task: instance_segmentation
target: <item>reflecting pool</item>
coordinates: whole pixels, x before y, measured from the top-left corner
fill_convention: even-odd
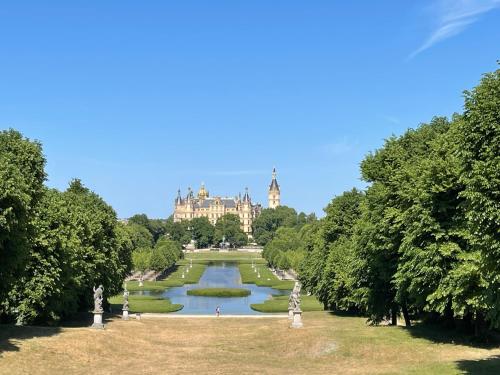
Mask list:
[[[250,315],[262,315],[263,313],[252,310],[249,305],[256,303],[261,303],[268,299],[273,295],[286,295],[290,292],[279,290],[269,287],[261,287],[254,284],[242,284],[241,278],[237,263],[225,261],[223,262],[215,262],[208,265],[198,284],[186,284],[181,287],[172,287],[161,293],[149,292],[150,295],[160,295],[169,298],[172,303],[185,305],[183,309],[172,314],[215,314],[216,307],[220,305],[221,314]],[[243,288],[251,290],[251,294],[246,297],[213,297],[187,296],[187,290],[199,288],[212,288],[212,287],[235,288]]]

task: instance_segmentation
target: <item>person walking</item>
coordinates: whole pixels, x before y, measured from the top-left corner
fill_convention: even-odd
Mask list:
[[[216,316],[219,317],[220,315],[220,306],[217,306],[216,309]]]

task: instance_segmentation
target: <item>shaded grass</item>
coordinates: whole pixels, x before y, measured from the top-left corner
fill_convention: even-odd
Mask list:
[[[187,291],[188,295],[198,296],[217,297],[245,297],[251,294],[251,290],[240,288],[199,288],[193,289]]]
[[[273,296],[272,299],[268,300],[263,303],[257,304],[251,304],[250,307],[254,310],[261,312],[268,313],[273,313],[288,312],[288,302],[289,296]],[[301,296],[301,305],[300,303],[301,310],[305,312],[310,311],[323,311],[323,305],[313,296]]]
[[[281,290],[292,290],[294,285],[294,281],[286,280],[280,280],[268,269],[266,264],[256,264],[256,268],[258,272],[255,272],[251,266],[251,264],[240,264],[238,265],[242,280],[242,283],[252,283],[261,286],[273,287],[273,288]],[[259,272],[261,277],[259,278],[257,277]]]
[[[167,313],[177,311],[183,308],[183,304],[172,304],[169,299],[161,297],[134,295],[129,295],[129,311],[132,313],[140,312],[141,313]],[[115,296],[108,299],[114,312],[121,312],[123,304],[123,296]]]

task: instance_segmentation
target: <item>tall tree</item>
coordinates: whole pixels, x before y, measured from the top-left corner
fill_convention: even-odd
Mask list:
[[[500,69],[484,75],[480,83],[474,90],[465,93],[465,110],[461,130],[462,137],[459,141],[460,158],[463,163],[464,170],[461,176],[461,182],[466,186],[462,196],[466,199],[466,216],[470,230],[472,248],[480,257],[480,273],[488,292],[480,299],[475,299],[476,310],[477,330],[481,320],[486,316],[494,327],[500,327],[500,196]]]
[[[275,234],[278,228],[283,226],[288,227],[295,227],[298,222],[297,212],[292,208],[285,206],[279,206],[273,210],[272,208],[262,210],[261,214],[253,221],[253,236],[256,242],[261,245],[264,245],[271,241]]]
[[[84,310],[92,305],[92,287],[102,284],[108,296],[119,293],[123,280],[131,268],[129,248],[118,240],[116,227],[117,221],[115,211],[98,196],[83,186],[79,180],[74,180],[66,192],[62,193],[52,190],[47,190],[43,198],[43,208],[35,218],[38,231],[24,272],[9,294],[8,304],[9,312],[21,324],[39,321],[56,320],[80,310]]]

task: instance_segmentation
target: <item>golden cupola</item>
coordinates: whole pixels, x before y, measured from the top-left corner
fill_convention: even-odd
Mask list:
[[[201,200],[203,200],[209,197],[209,193],[205,188],[204,182],[203,184],[202,182],[200,189],[198,193],[198,198]]]

